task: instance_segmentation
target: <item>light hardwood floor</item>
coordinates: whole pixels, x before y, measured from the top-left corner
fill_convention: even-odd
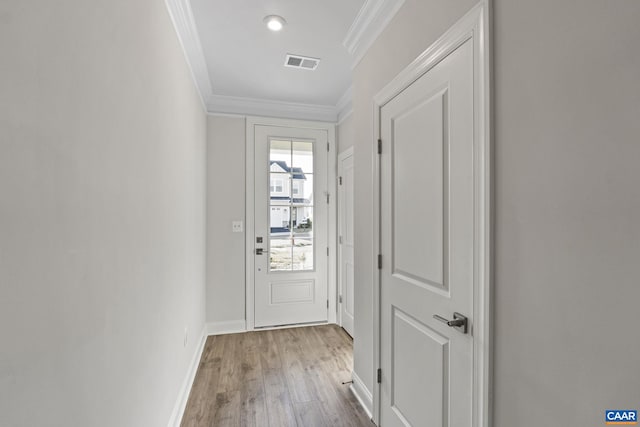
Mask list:
[[[316,326],[215,336],[208,337],[183,418],[181,427],[237,426],[276,427],[355,426],[374,426],[349,389],[349,384],[341,384],[351,379],[352,361],[352,340],[340,327],[333,325]]]

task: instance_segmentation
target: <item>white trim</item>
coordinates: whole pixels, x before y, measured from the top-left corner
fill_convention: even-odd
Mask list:
[[[380,341],[381,326],[380,323],[380,286],[381,280],[380,271],[377,266],[377,262],[378,256],[381,252],[381,227],[380,222],[381,208],[380,195],[381,189],[380,174],[380,156],[378,153],[377,138],[380,138],[380,107],[374,102],[373,121],[375,140],[371,144],[372,174],[371,183],[373,199],[372,220],[373,227],[372,238],[373,243],[371,256],[374,282],[373,287],[372,309],[373,313],[373,356],[374,354],[372,378],[377,378],[377,370],[380,366],[380,354],[381,350]],[[380,408],[380,384],[374,384],[373,389],[373,400],[372,420],[379,426]]]
[[[184,379],[171,415],[168,423],[168,427],[180,427],[181,421],[185,411],[189,395],[195,378],[206,341],[205,327],[203,327],[201,334],[200,341],[193,356],[186,375]]]
[[[253,254],[255,231],[255,220],[254,216],[255,208],[255,187],[254,183],[255,175],[255,126],[258,124],[255,118],[247,117],[245,121],[245,210],[245,317],[247,330],[253,330],[255,326],[254,295],[254,274],[255,262]]]
[[[166,5],[180,44],[182,48],[185,58],[201,100],[203,107],[206,112],[206,99],[213,93],[207,65],[199,37],[194,18],[190,2],[189,0],[165,0]]]
[[[344,93],[338,101],[336,105],[337,115],[337,120],[338,124],[342,123],[353,111],[352,92],[352,86],[350,86]]]
[[[255,231],[255,220],[253,216],[255,209],[254,193],[255,163],[255,127],[259,125],[295,128],[317,129],[326,131],[330,149],[328,154],[327,189],[330,200],[330,205],[328,209],[328,238],[327,243],[330,248],[336,248],[336,190],[336,124],[331,122],[296,120],[292,119],[250,116],[246,117],[245,145],[245,173],[246,177],[245,186],[245,284],[245,300],[246,330],[255,330],[254,301],[254,258],[253,254]],[[336,256],[328,256],[327,282],[327,297],[329,301],[328,316],[327,323],[336,323],[337,301]]]
[[[344,295],[343,288],[344,285],[341,278],[340,269],[342,256],[341,245],[337,244],[336,262],[337,264],[336,275],[338,295]],[[338,164],[337,162],[338,169],[337,176],[342,176],[343,172],[341,168],[342,162],[346,158],[354,156],[354,147],[353,144],[338,154]],[[338,236],[340,232],[339,222],[340,218],[340,208],[339,201],[340,193],[338,188],[336,191],[336,206],[337,211],[336,218],[336,230]],[[338,302],[337,309],[337,316],[336,320],[337,324],[343,327],[342,308],[342,303]]]
[[[247,115],[242,114],[226,113],[206,112],[207,116],[215,117],[219,117],[236,118],[245,119]]]
[[[278,330],[287,329],[300,328],[318,326],[322,326],[327,325],[332,323],[324,321],[326,322],[312,322],[299,324],[281,325],[277,326],[273,326],[259,327],[254,329],[254,331],[263,331]]]
[[[353,109],[349,109],[344,115],[340,115],[337,124],[338,126],[343,124],[353,113]]]
[[[206,101],[207,111],[214,113],[238,114],[269,117],[284,118],[330,122],[336,122],[338,117],[338,111],[335,105],[322,105],[288,102],[253,98],[218,95],[209,95]]]
[[[404,3],[404,0],[366,0],[355,19],[346,36],[343,42],[344,45],[353,58],[352,69],[356,67],[361,60],[380,34],[381,34]]]
[[[246,322],[243,318],[242,320],[227,321],[217,322],[213,322],[207,323],[206,328],[208,336],[215,335],[220,335],[238,333],[242,333],[247,331]]]
[[[357,374],[352,370],[352,378],[353,382],[350,388],[351,391],[354,395],[369,417],[372,418],[373,401],[371,393]]]
[[[491,322],[492,244],[492,217],[491,170],[492,166],[491,135],[491,82],[489,24],[490,0],[483,0],[475,6],[374,97],[374,135],[380,138],[380,111],[383,106],[467,40],[473,39],[474,55],[474,109],[474,138],[477,143],[474,162],[475,189],[474,214],[475,219],[474,253],[478,254],[474,261],[474,294],[473,357],[474,361],[473,376],[473,427],[490,427],[492,420],[490,397],[492,390],[492,326]],[[380,183],[379,156],[375,153],[372,181],[374,185],[374,247],[374,254],[380,250]],[[374,288],[374,374],[380,365],[380,272],[374,264],[373,277],[377,277],[377,284]],[[380,412],[380,385],[375,385],[373,391],[374,409],[374,421],[379,422]]]
[[[327,187],[330,202],[327,208],[327,217],[328,235],[327,244],[330,249],[330,253],[328,257],[328,267],[327,280],[329,305],[328,310],[328,322],[335,324],[337,320],[338,303],[337,276],[337,253],[338,249],[337,240],[337,143],[337,126],[333,123],[327,130],[327,135],[329,146],[329,150],[327,154]]]

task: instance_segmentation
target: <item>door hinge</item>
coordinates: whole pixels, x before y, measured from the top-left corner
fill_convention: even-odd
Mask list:
[[[382,373],[380,368],[378,368],[377,373],[377,383],[379,383],[380,385],[382,377]]]
[[[326,304],[327,310],[329,307],[329,299],[328,301],[327,299]]]
[[[330,144],[331,143],[327,142],[327,152],[331,151],[330,150]]]
[[[330,196],[329,192],[326,192],[326,203],[329,204],[330,202]]]
[[[342,295],[339,295],[339,303],[342,303],[343,302],[342,297]]]
[[[378,154],[382,154],[382,140],[380,139],[378,139]]]
[[[339,244],[342,244],[343,242],[343,237],[341,236],[339,236]]]
[[[327,247],[326,250],[327,256],[329,256],[329,247]]]
[[[380,254],[379,253],[377,261],[378,265],[378,269],[382,269],[382,255]]]
[[[339,183],[340,186],[341,184],[342,186],[343,182],[341,175],[338,179]]]

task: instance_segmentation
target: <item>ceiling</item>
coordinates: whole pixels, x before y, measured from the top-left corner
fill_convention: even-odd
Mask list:
[[[297,103],[335,106],[351,84],[351,55],[343,44],[346,35],[366,0],[191,0],[192,10],[213,93],[217,95]],[[322,59],[316,71],[284,67],[285,54],[296,54]],[[274,14],[284,17],[287,23],[281,32],[271,32],[263,22],[264,16]]]
[[[406,0],[165,0],[181,44],[206,111],[216,113],[265,116],[326,121],[332,122],[339,121],[351,112],[351,71]],[[321,62],[315,71],[284,67],[286,54],[319,58]],[[263,21],[264,17],[273,14],[283,16],[287,23],[281,32],[270,32]]]

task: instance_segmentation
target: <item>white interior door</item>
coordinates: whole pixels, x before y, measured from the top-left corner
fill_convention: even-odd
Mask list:
[[[339,294],[338,298],[341,326],[353,337],[354,312],[354,191],[354,167],[353,150],[352,148],[339,155],[338,162],[338,244],[338,274]]]
[[[255,126],[254,219],[255,223],[254,254],[254,305],[255,327],[273,326],[327,321],[328,310],[327,261],[328,244],[327,239],[327,130],[303,129],[275,126]]]
[[[474,176],[474,56],[473,39],[467,40],[380,109],[380,132],[382,143],[380,162],[381,190],[380,232],[382,257],[380,302],[381,352],[380,422],[384,426],[468,427],[472,425],[473,395],[474,259],[476,253],[474,242]],[[467,329],[443,323],[459,316],[466,317]]]

